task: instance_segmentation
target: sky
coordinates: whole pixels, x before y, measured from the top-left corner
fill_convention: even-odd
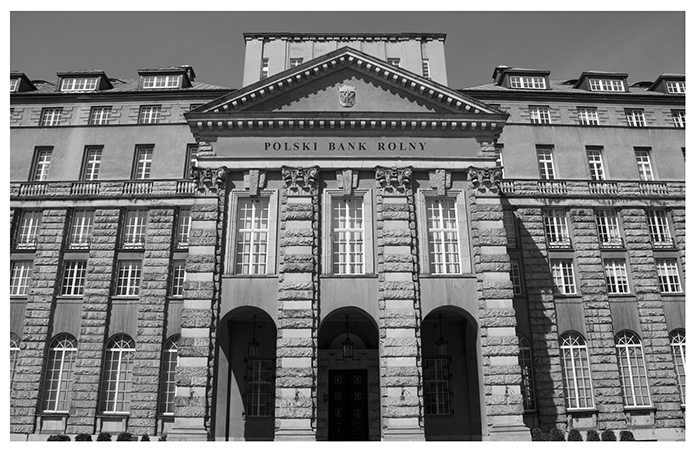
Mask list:
[[[23,72],[31,79],[55,81],[57,72],[82,69],[100,69],[112,78],[138,78],[137,69],[185,65],[193,66],[199,82],[240,89],[243,70],[244,32],[352,32],[416,32],[447,33],[446,50],[448,85],[454,89],[492,82],[492,70],[499,65],[550,70],[552,80],[577,78],[584,71],[597,70],[629,73],[629,82],[653,81],[662,73],[685,73],[685,12],[644,12],[471,12],[467,11],[427,12],[234,12],[54,12],[28,11],[10,13],[10,69]]]

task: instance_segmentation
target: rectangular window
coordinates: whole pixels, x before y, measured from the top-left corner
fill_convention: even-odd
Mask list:
[[[137,147],[136,150],[132,179],[140,180],[149,179],[151,174],[151,170],[153,157],[153,147]]]
[[[139,113],[138,124],[156,124],[160,122],[161,105],[150,105],[148,106],[141,106]]]
[[[41,113],[40,126],[46,126],[44,127],[54,126],[58,126],[61,116],[62,112],[62,108],[43,108]]]
[[[363,198],[359,197],[333,197],[331,203],[333,215],[332,221],[333,239],[333,274],[361,274],[365,273],[364,249],[365,241]]]
[[[605,180],[605,173],[603,163],[602,153],[602,149],[596,148],[587,147],[586,151],[588,162],[590,176],[592,180],[600,181]]]
[[[538,167],[539,165],[540,178],[545,180],[552,179],[556,178],[555,174],[553,157],[553,153],[551,148],[543,147],[537,147]]]
[[[19,85],[19,78],[10,78],[10,92],[15,92],[17,89]]]
[[[182,297],[184,292],[184,283],[186,274],[185,269],[185,260],[177,260],[173,262],[172,276],[171,289],[171,296],[176,297]]]
[[[239,198],[238,205],[236,227],[237,238],[236,243],[236,274],[267,274],[268,251],[270,198]]]
[[[566,211],[559,209],[543,210],[545,231],[548,247],[561,248],[567,248],[572,247],[567,225]]]
[[[635,149],[635,156],[637,164],[639,176],[641,180],[646,181],[653,181],[654,179],[651,162],[650,151],[641,149]]]
[[[94,78],[62,78],[61,84],[60,91],[66,92],[75,91],[92,91],[96,90],[98,82],[98,78],[92,77]]]
[[[263,58],[261,64],[261,74],[260,78],[261,80],[266,79],[269,75],[269,58]]]
[[[131,249],[139,249],[144,247],[146,232],[146,227],[148,216],[148,210],[134,209],[132,210],[126,210],[125,214],[123,234],[122,235],[122,248]]]
[[[503,219],[505,230],[506,230],[507,244],[508,247],[517,247],[517,235],[515,218],[512,209],[503,209]]]
[[[590,89],[593,91],[601,91],[624,92],[625,90],[624,85],[622,80],[610,79],[589,79]]]
[[[510,278],[513,285],[514,295],[522,295],[523,291],[521,281],[520,263],[518,259],[511,258],[510,263]]]
[[[119,264],[117,284],[115,295],[120,296],[139,296],[141,273],[141,261],[127,261],[121,260]]]
[[[569,259],[551,259],[551,267],[552,277],[559,294],[576,294],[576,285],[573,264],[573,260]]]
[[[551,124],[551,120],[549,107],[545,106],[530,106],[529,108],[530,122],[534,124]]]
[[[49,171],[52,157],[52,148],[37,148],[36,150],[33,168],[31,175],[31,181],[35,181],[39,182],[48,180]]]
[[[28,296],[29,284],[32,278],[33,270],[33,261],[14,261],[11,268],[10,291],[10,296]]]
[[[37,241],[39,227],[41,226],[42,218],[42,212],[34,210],[35,211],[22,211],[19,221],[15,241],[15,249],[35,249]]]
[[[68,249],[88,249],[90,246],[93,228],[93,220],[94,212],[90,210],[75,210],[71,219],[70,232],[68,244]]]
[[[430,73],[430,67],[429,60],[427,59],[422,59],[422,76],[425,78],[429,79],[431,78]]]
[[[580,124],[588,126],[599,125],[599,120],[597,108],[585,107],[578,107],[578,116]]]
[[[248,358],[247,363],[246,388],[245,400],[246,404],[246,416],[251,417],[267,417],[272,416],[273,411],[274,377],[274,360]]]
[[[622,248],[622,240],[620,232],[617,214],[615,210],[596,210],[595,213],[596,223],[599,240],[603,248]]]
[[[625,114],[628,126],[633,127],[647,127],[645,116],[644,109],[626,109]]]
[[[666,82],[667,92],[670,94],[682,94],[686,93],[686,86],[684,81],[668,81],[670,82]]]
[[[96,107],[92,107],[90,112],[89,125],[108,125],[111,118],[112,106],[98,106]]]
[[[510,76],[510,87],[517,89],[546,89],[546,83],[544,77],[521,76]]]
[[[505,177],[505,171],[503,159],[503,144],[495,144],[494,146],[496,158],[496,163],[497,167],[501,167],[502,169],[502,176]]]
[[[102,147],[86,147],[85,152],[83,168],[81,179],[87,181],[93,181],[98,180],[101,164]]]
[[[66,261],[64,264],[63,281],[62,286],[61,295],[66,296],[82,296],[84,291],[87,261]]]
[[[458,225],[457,221],[456,202],[455,198],[439,198],[426,198],[430,264],[431,274],[461,274]]]
[[[180,75],[155,75],[153,76],[143,76],[143,82],[142,87],[145,89],[155,89],[178,88],[179,84]]]
[[[191,217],[189,208],[182,208],[179,210],[176,234],[176,247],[179,249],[185,249],[189,247],[189,236],[191,225]]]
[[[656,266],[658,275],[658,279],[661,293],[678,293],[682,292],[682,289],[680,281],[680,277],[677,265],[677,261],[674,259],[656,259]]]
[[[667,215],[665,211],[656,209],[647,210],[647,221],[651,240],[653,248],[670,248],[674,246],[673,240],[669,226]]]
[[[673,111],[672,112],[673,122],[675,127],[680,128],[685,128],[686,126],[686,115],[684,110],[675,110]]]
[[[629,293],[629,287],[625,259],[604,259],[605,277],[608,294],[618,294]]]
[[[196,166],[197,162],[198,145],[194,144],[195,145],[188,145],[187,150],[184,173],[183,179],[189,179],[191,170],[192,167]]]
[[[289,62],[290,68],[294,68],[303,64],[303,58],[290,58]]]
[[[425,411],[426,415],[446,415],[451,414],[451,396],[449,380],[450,376],[449,359],[444,357],[437,358],[423,358],[424,392]]]
[[[400,67],[401,66],[401,62],[400,58],[387,58],[387,62],[391,65],[396,67]]]

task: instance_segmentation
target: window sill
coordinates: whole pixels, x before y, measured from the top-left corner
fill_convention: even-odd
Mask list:
[[[223,277],[226,278],[255,278],[259,279],[272,278],[277,278],[279,274],[256,274],[252,275],[246,274],[232,274],[228,273],[230,274],[224,274]]]
[[[594,407],[592,408],[568,409],[567,407],[566,413],[570,415],[591,415],[596,414],[598,413],[598,409]]]
[[[322,274],[321,273],[320,278],[336,278],[340,279],[340,278],[344,279],[351,278],[376,278],[379,276],[376,274]]]
[[[435,279],[444,278],[476,278],[476,274],[471,273],[453,274],[434,274],[423,273],[419,274],[421,278],[437,278]]]
[[[652,413],[656,411],[656,409],[653,405],[650,405],[646,406],[624,406],[623,410],[628,413]]]
[[[663,293],[663,292],[659,295],[663,298],[671,298],[675,300],[680,299],[680,298],[684,299],[686,295],[685,294],[684,292],[670,293]]]

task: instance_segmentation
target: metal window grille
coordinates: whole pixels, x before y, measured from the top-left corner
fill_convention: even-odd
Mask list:
[[[512,76],[510,76],[510,87],[520,89],[546,89],[545,77]]]
[[[12,263],[10,286],[10,296],[26,296],[28,293],[28,289],[33,273],[33,263],[30,261],[16,261]]]
[[[364,274],[365,229],[364,231],[364,207],[362,198],[341,198],[337,197],[332,199],[333,227],[333,274]]]
[[[144,89],[154,89],[175,88],[179,87],[179,75],[158,75],[154,76],[145,76],[143,79],[143,85],[142,85]]]
[[[595,125],[599,125],[599,120],[597,108],[578,108],[578,115],[580,124],[583,125],[591,126]]]
[[[625,406],[651,406],[651,402],[642,345],[641,341],[636,334],[626,331],[617,335],[616,340],[616,347],[619,367],[623,391],[623,397]]]
[[[87,264],[86,261],[66,261],[64,265],[63,281],[61,295],[66,296],[82,296],[84,291]]]
[[[103,373],[101,411],[105,413],[128,413],[130,408],[130,397],[132,385],[132,378],[135,348],[134,341],[129,337],[125,335],[120,335],[111,339],[108,345],[105,357],[105,363]]]
[[[150,178],[153,158],[153,147],[139,147],[137,149],[136,166],[134,172],[133,178],[142,180]]]
[[[73,382],[73,374],[75,366],[77,353],[77,342],[71,335],[63,334],[56,337],[51,343],[48,356],[46,363],[46,373],[44,383],[42,409],[45,412],[68,412],[70,408],[71,394]]]
[[[116,295],[119,296],[138,296],[140,290],[141,268],[141,261],[120,261],[119,266]]]
[[[551,120],[550,111],[548,107],[538,107],[540,106],[535,107],[531,106],[529,109],[530,119],[531,123],[536,124],[551,124]]]
[[[564,374],[565,391],[568,409],[578,409],[593,408],[594,404],[591,375],[588,356],[587,345],[583,337],[575,333],[569,332],[562,336],[560,344],[562,363],[562,367]]]
[[[436,274],[457,274],[461,273],[458,225],[456,210],[456,202],[454,198],[426,198],[428,230],[428,242],[431,273]]]
[[[97,87],[98,78],[63,78],[61,84],[60,91],[94,91]]]
[[[154,106],[143,106],[140,108],[139,119],[139,124],[157,124],[160,120],[161,106],[158,105]]]
[[[85,210],[75,210],[71,222],[71,226],[69,238],[69,248],[74,249],[81,249],[88,248],[90,245],[93,228],[93,211]]]
[[[686,126],[686,116],[685,111],[673,111],[672,113],[673,123],[674,121],[674,126],[678,128],[685,128]]]
[[[236,274],[263,274],[267,273],[269,226],[269,198],[238,198],[237,231]]]
[[[682,292],[679,273],[676,259],[657,259],[656,264],[660,289],[661,293],[678,293]]]
[[[631,109],[625,111],[626,118],[628,126],[633,127],[645,127],[646,123],[645,114],[643,109]]]
[[[599,238],[603,247],[622,247],[622,240],[619,227],[617,214],[615,210],[597,210],[595,212],[596,224]]]
[[[576,294],[576,286],[573,265],[573,261],[569,259],[553,259],[551,262],[552,277],[557,288],[560,294]]]
[[[424,358],[424,365],[423,369],[424,381],[424,388],[423,392],[425,405],[425,411],[427,415],[444,415],[451,414],[452,410],[451,405],[450,378],[449,358]]]
[[[39,149],[36,154],[35,165],[33,173],[33,181],[47,181],[51,162],[52,153],[52,149]]]
[[[545,233],[547,240],[548,246],[553,247],[570,247],[571,243],[567,225],[566,210],[556,209],[554,210],[544,210],[543,213],[544,219]]]
[[[591,79],[590,82],[590,87],[592,91],[603,91],[624,92],[625,90],[622,80],[608,79]]]
[[[98,179],[101,166],[101,162],[102,148],[88,148],[86,152],[85,161],[85,165],[83,175],[83,179],[87,181],[94,181]]]
[[[122,237],[122,247],[127,248],[142,248],[145,242],[147,220],[148,216],[148,210],[127,210],[125,216],[124,231]]]
[[[246,388],[246,415],[252,417],[268,417],[272,415],[273,411],[274,375],[274,360],[270,359],[264,359],[248,358],[247,363]]]
[[[626,269],[626,264],[624,259],[604,259],[605,279],[608,293],[614,294],[625,293],[629,293],[629,287]]]
[[[182,297],[184,290],[184,285],[186,274],[184,261],[176,261],[173,265],[172,281],[171,294],[174,297]]]
[[[539,170],[541,179],[555,179],[555,174],[553,156],[552,150],[548,148],[538,148],[537,151]]]
[[[24,249],[35,248],[38,234],[38,231],[42,221],[42,211],[23,211],[20,218],[16,240],[15,247],[19,249]]]
[[[519,260],[515,259],[510,259],[510,278],[513,285],[513,290],[515,295],[521,295],[523,292],[521,282],[521,276]]]
[[[639,175],[641,180],[646,181],[652,181],[654,180],[650,157],[650,152],[647,150],[635,150],[635,156],[637,164],[638,170]]]
[[[589,168],[589,172],[592,180],[600,181],[605,180],[605,173],[603,164],[602,151],[599,149],[588,149],[586,150]]]
[[[189,244],[189,236],[191,225],[191,218],[190,209],[183,208],[179,210],[176,237],[176,244],[178,249],[188,248]]]
[[[666,84],[668,93],[686,93],[686,86],[685,82],[677,81],[675,82],[667,82]]]
[[[59,125],[60,118],[62,113],[62,108],[43,108],[40,121],[40,126],[55,126]]]
[[[164,414],[174,414],[176,387],[176,374],[179,361],[178,352],[178,336],[168,339],[164,347],[162,362],[161,385],[160,394],[161,392],[160,408],[160,412]]]
[[[523,397],[523,406],[526,411],[532,411],[536,409],[534,374],[530,343],[524,336],[518,335],[519,343],[519,349],[518,360],[521,371],[521,393]]]
[[[503,219],[505,230],[506,230],[507,244],[508,247],[517,247],[517,235],[515,219],[512,209],[503,209]]]
[[[649,231],[653,247],[673,247],[673,241],[666,212],[662,210],[653,209],[647,211],[647,219]]]
[[[91,125],[105,125],[109,124],[111,118],[112,106],[103,106],[101,107],[92,107],[91,111],[89,123]]]
[[[672,332],[670,336],[674,366],[677,376],[681,398],[681,402],[684,406],[686,402],[686,397],[685,393],[686,381],[685,369],[686,363],[686,346],[685,329],[677,329]]]

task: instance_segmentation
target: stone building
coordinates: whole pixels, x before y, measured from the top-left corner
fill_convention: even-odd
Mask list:
[[[448,88],[443,34],[331,34],[247,33],[243,88],[237,90],[200,83],[189,66],[139,70],[137,80],[112,79],[100,70],[61,72],[55,82],[32,80],[20,72],[11,72],[11,432],[14,440],[40,440],[57,433],[164,435],[170,440],[530,440],[530,428],[633,431],[637,439],[684,439],[685,369],[684,75],[662,74],[653,82],[628,83],[627,74],[587,71],[575,79],[556,81],[548,71],[497,66],[491,83],[464,89]]]

